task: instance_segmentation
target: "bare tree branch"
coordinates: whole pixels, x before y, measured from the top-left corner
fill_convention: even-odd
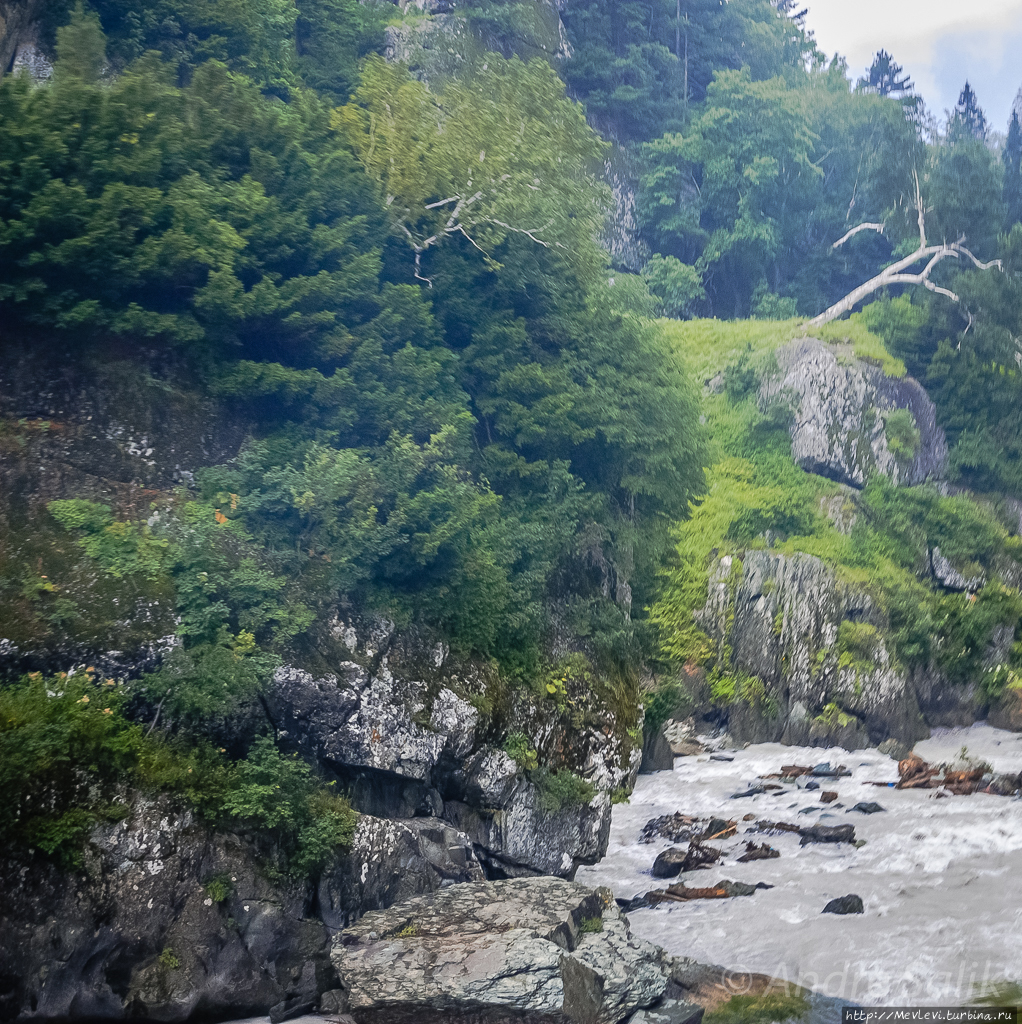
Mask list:
[[[881,234],[885,232],[885,224],[881,223],[874,223],[870,222],[861,224],[849,230],[848,232],[832,245],[832,249],[837,249],[852,237],[864,230],[873,230]]]
[[[819,327],[850,311],[865,298],[884,287],[897,284],[920,285],[957,303],[961,300],[955,292],[937,285],[930,278],[931,271],[944,259],[966,257],[980,270],[998,269],[1004,271],[1000,259],[984,263],[963,245],[964,237],[953,243],[943,243],[939,245],[926,245],[925,211],[918,176],[914,170],[915,196],[920,243],[917,250],[886,268],[877,275],[853,290],[822,313],[808,322],[807,327]],[[869,229],[883,231],[883,225],[863,224],[852,229],[831,247],[836,249],[859,231]],[[924,259],[929,260],[920,273],[905,273],[909,268]]]

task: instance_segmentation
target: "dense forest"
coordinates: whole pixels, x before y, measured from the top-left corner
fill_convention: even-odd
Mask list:
[[[888,54],[861,75],[821,54],[789,1],[568,0],[561,15],[531,0],[473,0],[440,14],[459,49],[433,44],[404,61],[384,58],[426,18],[422,11],[357,0],[93,0],[47,4],[39,45],[54,58],[48,82],[10,73],[0,83],[0,344],[74,353],[86,365],[122,360],[133,348],[247,425],[238,455],[128,508],[76,495],[49,501],[45,520],[17,493],[4,503],[0,577],[5,642],[38,651],[71,636],[85,649],[114,628],[117,592],[171,602],[173,652],[132,679],[106,679],[44,655],[19,663],[0,693],[0,779],[13,796],[0,811],[2,832],[73,862],[83,832],[108,809],[87,779],[176,791],[216,821],[232,817],[275,834],[295,873],[311,872],[352,829],[348,803],[266,736],[224,740],[223,724],[285,663],[315,660],[306,633],[338,604],[437,632],[460,654],[489,662],[507,686],[553,692],[579,665],[553,653],[556,636],[656,717],[680,697],[679,667],[697,661],[711,672],[716,702],[735,699],[735,681],[690,619],[705,598],[710,555],[765,535],[883,583],[901,660],[924,663],[942,635],[950,673],[976,673],[992,629],[1022,614],[1018,594],[992,584],[965,610],[917,579],[919,556],[936,542],[962,565],[987,565],[1018,546],[1003,501],[1022,497],[1022,135],[1017,118],[995,139],[971,88],[945,117],[932,116]],[[961,244],[1000,271],[949,258],[934,268],[930,288],[893,287],[831,329],[925,385],[949,441],[952,484],[984,498],[869,482],[856,533],[838,536],[817,508],[832,484],[793,465],[783,415],[758,405],[755,391],[772,346],[796,336],[803,322],[918,246],[920,218],[930,238]],[[614,203],[603,172],[613,142],[636,167],[634,202],[644,267],[613,267],[600,239]],[[13,452],[42,421],[0,423],[0,446]],[[44,808],[37,799],[71,765],[85,774]],[[72,584],[83,559],[100,581],[86,593]],[[726,387],[709,398],[700,389],[719,370]],[[883,225],[834,245],[850,228]]]

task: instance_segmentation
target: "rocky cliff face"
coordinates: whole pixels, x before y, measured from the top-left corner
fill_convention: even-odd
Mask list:
[[[949,454],[946,439],[936,420],[935,408],[922,387],[913,378],[889,378],[879,367],[855,358],[850,346],[828,346],[815,339],[805,337],[782,347],[776,351],[777,372],[768,376],[759,392],[763,407],[777,400],[792,403],[792,457],[803,469],[860,488],[872,472],[880,472],[896,483],[910,485],[943,478]],[[890,440],[889,417],[896,410],[908,410],[919,436],[913,452],[897,448]]]
[[[280,739],[343,780],[360,810],[386,816],[429,816],[441,818],[469,837],[476,855],[491,878],[546,873],[570,878],[581,863],[595,863],[605,852],[609,831],[612,792],[632,789],[641,759],[641,749],[592,693],[572,710],[523,691],[507,692],[499,728],[479,709],[501,689],[491,667],[455,659],[440,639],[394,631],[392,624],[335,620],[330,630],[351,659],[337,662],[337,671],[318,677],[290,666],[277,671],[265,704]],[[540,763],[565,772],[589,785],[578,802],[549,800],[542,773],[524,770],[501,746],[508,733],[524,737]]]
[[[738,680],[727,713],[727,728],[737,742],[777,741],[797,745],[843,746],[855,750],[895,740],[899,748],[929,735],[930,727],[970,725],[985,709],[985,699],[977,680],[954,684],[934,665],[907,669],[898,664],[889,635],[887,617],[866,586],[844,582],[819,559],[805,554],[787,555],[767,550],[748,550],[741,556],[719,557],[711,573],[707,604],[696,616],[698,623],[714,640]],[[1015,634],[1012,627],[996,627],[984,657],[987,668],[1006,663]],[[842,623],[852,623],[859,639],[851,651],[839,641]],[[1011,698],[1006,695],[1000,715],[1010,719]]]
[[[0,866],[0,1019],[102,1019],[135,1016],[172,1021],[309,1007],[334,979],[328,956],[330,934],[371,911],[459,882],[552,873],[567,878],[605,853],[613,791],[631,789],[641,756],[641,730],[586,685],[567,695],[510,686],[489,662],[453,655],[441,636],[346,611],[321,615],[306,639],[307,661],[282,666],[246,718],[225,725],[240,738],[267,729],[348,794],[361,815],[353,844],[313,882],[290,882],[269,872],[271,859],[248,838],[208,827],[178,806],[125,794],[125,818],[91,831],[81,869],[62,869],[37,851],[6,852]],[[20,590],[6,592],[0,624],[0,674],[15,677],[24,670],[60,671],[84,663],[128,680],[154,668],[176,636],[174,595],[168,587],[132,587],[97,570],[45,512],[48,500],[79,497],[107,503],[128,519],[152,516],[150,502],[179,487],[187,494],[199,469],[234,457],[248,426],[216,403],[199,398],[179,369],[115,356],[87,363],[73,352],[17,346],[6,340],[0,389],[0,568],[13,580],[56,551],[71,569],[61,596],[81,610],[72,628],[39,615]],[[520,762],[504,751],[511,734],[517,736]]]
[[[0,74],[6,73],[10,69],[19,45],[35,45],[35,36],[34,25],[43,8],[43,0],[0,0]]]

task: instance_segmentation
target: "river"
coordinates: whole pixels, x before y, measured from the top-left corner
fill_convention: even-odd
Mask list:
[[[875,750],[854,751],[758,744],[733,752],[734,761],[711,760],[707,754],[676,758],[674,770],[641,776],[628,804],[615,806],[608,855],[597,865],[580,869],[576,880],[589,885],[605,885],[624,898],[672,883],[650,877],[652,861],[670,841],[637,842],[646,820],[675,812],[739,820],[739,835],[718,845],[726,851],[721,864],[683,876],[689,886],[707,886],[721,878],[773,885],[748,897],[670,904],[629,913],[633,933],[661,945],[674,954],[786,979],[826,996],[863,1005],[967,1005],[1022,981],[1022,800],[983,794],[937,798],[933,790],[897,790],[863,784],[897,780],[897,763]],[[969,757],[989,762],[995,772],[1022,771],[1022,736],[978,724],[966,729],[937,730],[914,750],[931,763],[954,761],[965,746]],[[821,805],[819,793],[785,785],[783,791],[730,800],[750,783],[789,764],[815,765],[827,761],[848,766],[851,777],[821,781],[821,790],[837,790],[837,804]],[[865,845],[799,845],[798,835],[742,835],[753,823],[740,820],[749,812],[768,820],[833,825],[851,822]],[[852,893],[863,898],[865,913],[845,916],[820,913],[830,899]],[[735,861],[751,838],[780,850],[780,858],[740,864]],[[868,815],[848,810],[859,801],[876,801],[885,811]]]

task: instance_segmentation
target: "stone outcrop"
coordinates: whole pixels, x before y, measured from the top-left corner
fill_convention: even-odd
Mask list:
[[[529,691],[510,695],[503,732],[524,735],[536,753],[537,763],[576,776],[586,797],[578,801],[551,799],[544,789],[545,774],[523,769],[501,746],[475,705],[487,690],[497,685],[486,666],[454,658],[438,638],[415,632],[397,633],[390,622],[334,619],[324,644],[334,643],[338,652],[335,671],[318,676],[288,665],[278,670],[264,700],[280,741],[343,782],[356,807],[367,814],[391,818],[425,817],[444,822],[469,838],[474,854],[488,877],[501,878],[550,873],[571,879],[580,864],[593,864],[604,854],[609,836],[612,791],[633,788],[642,753],[591,693],[580,700],[584,718],[572,720],[553,700],[537,702]]]
[[[169,801],[135,799],[121,821],[94,828],[80,870],[61,871],[38,854],[0,860],[0,882],[5,896],[0,910],[0,1019],[121,1019],[127,1016],[167,1021],[270,1013],[276,1018],[311,1009],[338,981],[329,960],[330,935],[371,911],[461,882],[481,882],[484,875],[467,838],[437,819],[385,820],[362,815],[352,845],[322,872],[314,891],[304,882],[268,875],[261,852],[240,835],[212,831]]]
[[[855,487],[863,487],[871,472],[880,472],[896,483],[911,485],[943,477],[949,452],[944,434],[937,424],[934,406],[920,384],[911,378],[890,378],[877,366],[855,358],[850,346],[832,347],[809,337],[792,342],[776,350],[777,372],[765,379],[760,392],[761,407],[780,401],[791,405],[792,456],[803,469]],[[898,409],[909,410],[920,436],[916,452],[900,456],[891,451],[887,433],[886,416]]]
[[[910,678],[894,663],[882,631],[886,621],[870,595],[861,588],[840,582],[820,560],[810,555],[786,555],[754,549],[739,559],[730,555],[719,559],[711,574],[707,604],[696,616],[698,623],[717,641],[718,649],[728,648],[732,669],[761,681],[762,688],[746,687],[729,710],[729,731],[736,740],[828,745],[836,743],[855,750],[893,737],[910,742],[928,735]],[[875,640],[871,659],[849,662],[838,649],[839,627],[846,620],[873,628]]]
[[[906,669],[895,660],[886,615],[866,587],[841,581],[820,559],[804,554],[786,555],[769,550],[748,550],[741,556],[721,556],[711,570],[707,604],[694,615],[727,660],[727,670],[742,679],[726,712],[728,731],[737,742],[778,741],[791,744],[838,745],[854,750],[891,741],[909,746],[928,735],[930,727],[971,725],[987,703],[978,680],[953,684],[934,664]],[[1011,624],[994,627],[983,662],[988,669],[1007,663],[1016,634]],[[855,650],[843,650],[839,637],[843,622],[851,624],[858,637]],[[1002,705],[994,705],[998,721],[1009,721],[1009,698],[1002,698]]]
[[[30,46],[35,49],[36,31],[35,24],[44,6],[43,0],[0,0],[0,75],[8,72],[20,47]]]
[[[661,1020],[698,1023],[702,1010],[677,998],[681,988],[670,979],[673,963],[659,947],[633,937],[609,890],[594,890],[561,880],[544,878],[460,886],[407,901],[384,912],[370,914],[336,938],[331,956],[345,992],[348,1011],[358,1024],[438,1024],[454,1019],[490,1024],[605,1024]],[[638,1013],[658,1009],[659,1018]]]
[[[384,819],[363,815],[359,821],[352,844],[319,879],[316,895],[318,915],[331,931],[344,928],[367,912],[383,909],[408,898],[430,892],[455,883],[483,881],[484,875],[468,837],[436,818]]]
[[[64,872],[40,857],[0,860],[0,1019],[149,1019],[180,1022],[198,1014],[214,1018],[272,1012],[277,1016],[315,1005],[321,993],[337,984],[329,958],[329,930],[307,912],[304,887],[266,878],[252,847],[234,835],[213,833],[166,802],[137,801],[123,820],[94,829],[81,870]]]

